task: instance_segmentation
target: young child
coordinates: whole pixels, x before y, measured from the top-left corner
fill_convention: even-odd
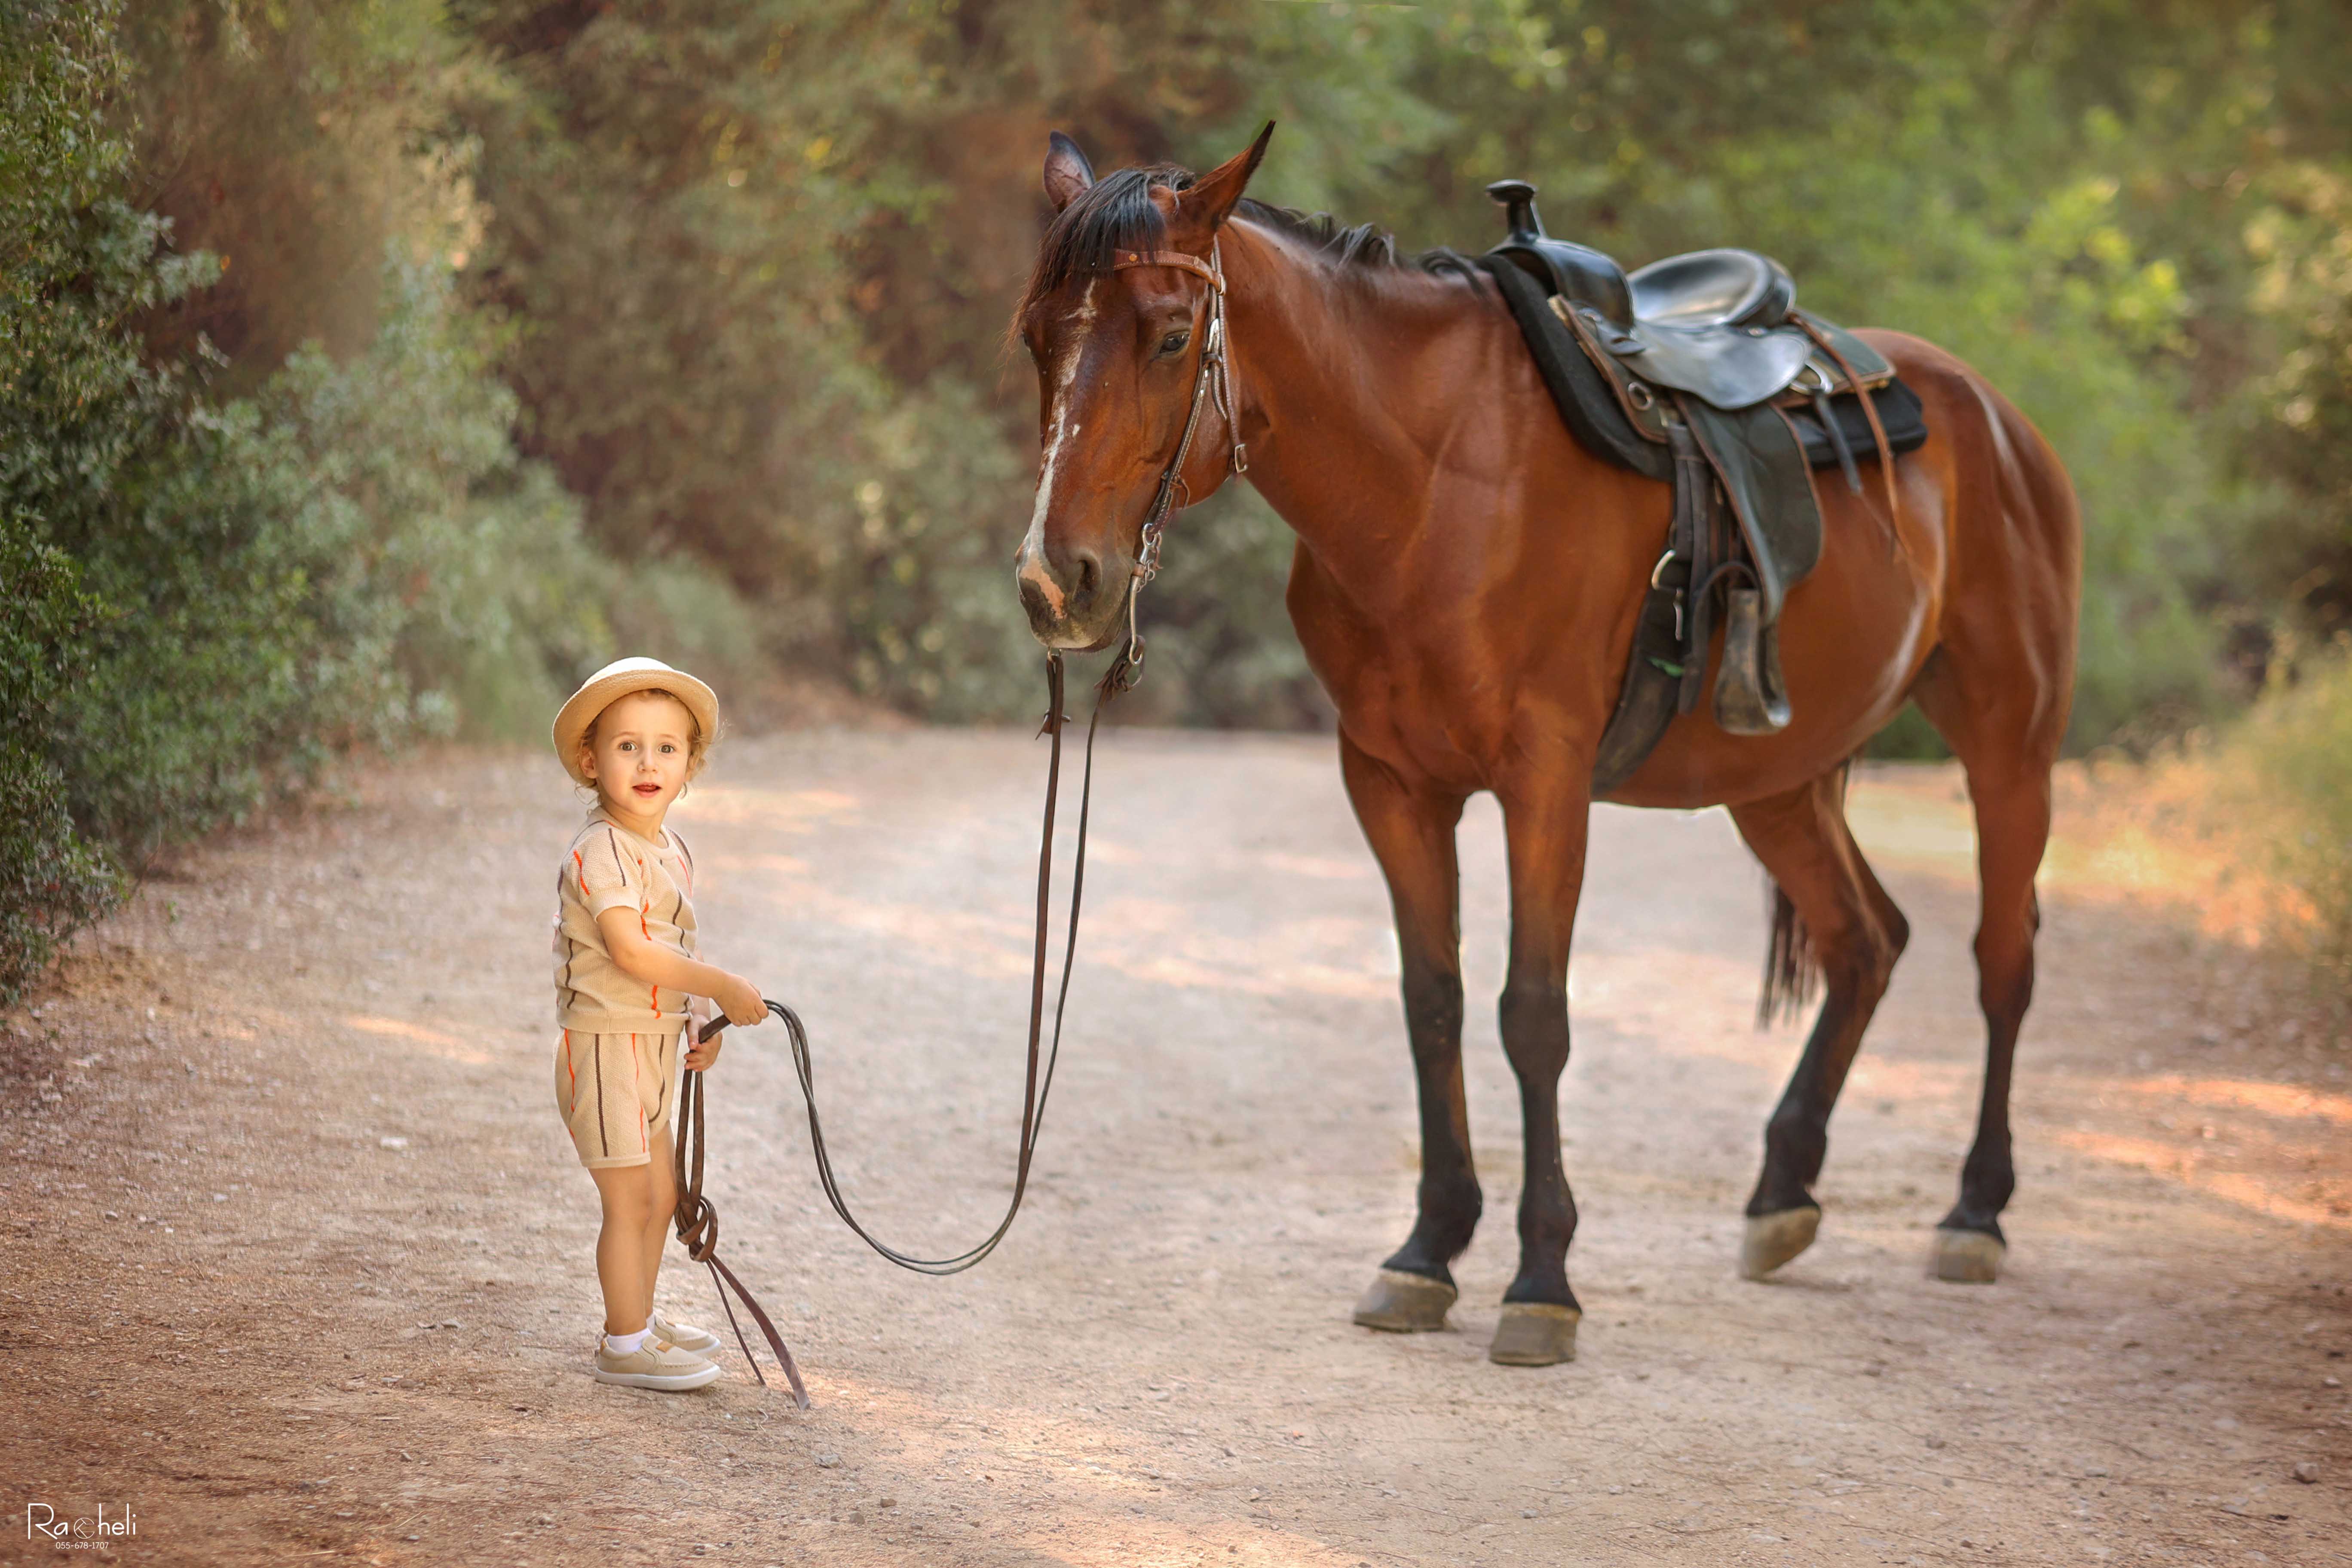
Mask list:
[[[596,800],[561,866],[554,952],[559,1036],[555,1064],[555,1097],[580,1158],[599,1189],[604,1216],[595,1256],[605,1315],[593,1373],[599,1382],[669,1391],[699,1388],[719,1378],[716,1335],[663,1316],[652,1302],[676,1199],[670,1122],[681,1038],[694,1025],[692,998],[709,998],[735,1026],[753,1026],[768,1016],[761,993],[745,979],[698,960],[692,853],[664,816],[704,763],[719,726],[718,700],[704,682],[654,659],[632,657],[601,668],[564,704],[553,724],[554,750],[577,784],[593,789]],[[686,1039],[685,1068],[707,1070],[719,1055],[719,1038],[701,1046]]]

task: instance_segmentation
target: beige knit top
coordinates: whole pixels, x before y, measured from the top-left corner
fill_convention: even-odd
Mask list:
[[[697,956],[695,912],[691,902],[694,858],[676,828],[664,827],[665,844],[644,839],[611,819],[599,806],[576,834],[560,868],[553,946],[559,1026],[594,1033],[676,1033],[687,1024],[688,1001],[686,993],[657,987],[626,974],[612,959],[596,922],[601,912],[624,908],[635,911],[646,937],[690,959]]]

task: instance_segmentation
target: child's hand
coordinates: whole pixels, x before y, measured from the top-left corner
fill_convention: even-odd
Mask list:
[[[739,1026],[750,1026],[763,1021],[768,1015],[765,1003],[756,987],[740,976],[729,975],[725,985],[714,991],[712,999],[726,1015],[730,1023]]]
[[[708,1042],[692,1042],[684,1058],[684,1065],[688,1070],[698,1071],[705,1070],[714,1064],[725,1038],[723,1034],[712,1037]]]

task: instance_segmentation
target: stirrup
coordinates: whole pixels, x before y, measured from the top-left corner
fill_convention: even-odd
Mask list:
[[[1754,736],[1776,733],[1789,725],[1790,713],[1778,653],[1777,628],[1759,626],[1761,594],[1756,589],[1732,589],[1727,592],[1724,649],[1715,689],[1714,709],[1717,724],[1731,735]]]

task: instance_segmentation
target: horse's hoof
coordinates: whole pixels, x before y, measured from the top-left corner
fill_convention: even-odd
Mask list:
[[[1489,1352],[1489,1360],[1499,1364],[1520,1366],[1549,1365],[1574,1360],[1577,1328],[1581,1314],[1575,1309],[1545,1303],[1504,1302]]]
[[[1353,1321],[1360,1326],[1390,1332],[1435,1331],[1444,1328],[1447,1310],[1458,1296],[1454,1287],[1425,1277],[1382,1268],[1354,1310]]]
[[[2003,1240],[1980,1231],[1939,1227],[1936,1233],[1934,1276],[1942,1281],[1959,1283],[1990,1283],[1998,1281],[2006,1249]]]
[[[1822,1212],[1815,1205],[1750,1217],[1747,1220],[1739,1266],[1740,1276],[1750,1280],[1761,1279],[1807,1249],[1816,1238]]]

